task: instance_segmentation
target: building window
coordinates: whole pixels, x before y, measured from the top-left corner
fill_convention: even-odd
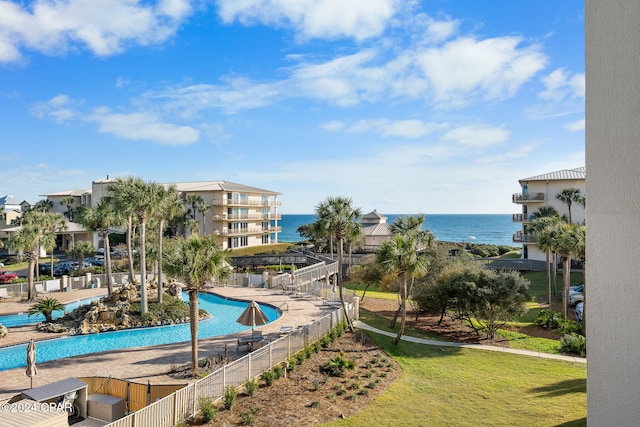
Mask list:
[[[239,238],[240,246],[240,247],[244,247],[248,246],[248,236],[243,236]]]
[[[264,231],[268,231],[269,227],[269,223],[267,220],[266,222],[262,222],[262,230]]]
[[[267,244],[271,243],[269,241],[269,235],[262,235],[262,244]]]

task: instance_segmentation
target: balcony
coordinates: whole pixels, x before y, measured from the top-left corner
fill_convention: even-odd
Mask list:
[[[525,234],[521,231],[517,231],[517,232],[513,234],[512,238],[513,242],[518,243],[536,244],[536,239],[534,235]]]
[[[544,202],[545,198],[543,193],[524,194],[522,193],[514,193],[512,196],[512,202],[515,203],[539,202]]]
[[[258,221],[267,220],[278,220],[282,219],[282,215],[271,213],[267,214],[259,213],[237,214],[229,214],[226,213],[222,214],[217,214],[212,216],[212,221],[239,221],[254,220]]]
[[[515,222],[528,222],[532,220],[533,219],[533,215],[521,214],[513,214],[512,217],[512,221]]]
[[[283,230],[281,226],[275,227],[271,226],[266,228],[260,227],[254,227],[234,229],[230,229],[226,228],[213,230],[212,233],[213,235],[224,236],[234,236],[247,235],[264,234],[274,232],[279,232]]]
[[[253,199],[231,199],[226,198],[222,199],[215,199],[211,202],[213,206],[243,206],[264,207],[268,207],[281,206],[281,202],[277,201],[269,200],[266,201]]]

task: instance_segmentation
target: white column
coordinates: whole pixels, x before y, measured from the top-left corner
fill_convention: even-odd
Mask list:
[[[639,39],[640,5],[637,1],[621,0],[585,0],[586,51],[586,187],[587,208],[586,297],[587,355],[588,363],[587,400],[588,424],[595,426],[637,426],[640,419],[640,395],[637,388],[640,383],[640,295],[638,259],[638,246],[640,242],[640,196],[637,191],[640,184],[640,44]]]

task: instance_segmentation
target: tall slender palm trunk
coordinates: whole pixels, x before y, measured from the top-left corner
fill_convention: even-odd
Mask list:
[[[563,265],[563,311],[564,319],[567,320],[568,318],[568,308],[569,302],[568,304],[570,281],[570,277],[571,259],[570,255],[565,255]]]
[[[198,322],[199,318],[198,297],[198,291],[190,288],[188,291],[189,298],[190,320],[191,344],[191,361],[193,375],[194,379],[197,375],[198,367]]]
[[[339,269],[337,277],[339,288],[339,295],[341,304],[346,322],[351,331],[355,332],[351,319],[349,315],[344,297],[342,281],[342,275],[343,267],[342,269],[343,253],[342,246],[343,240],[340,238],[337,239],[338,247],[338,269]]]
[[[110,245],[109,234],[108,230],[103,232],[104,250],[105,248],[104,260],[104,264],[106,276],[106,279],[105,279],[107,287],[108,295],[111,295],[113,291],[112,276],[112,272],[110,252]]]
[[[406,312],[407,290],[407,278],[405,273],[404,275],[402,288],[401,289],[401,321],[399,329],[396,337],[394,340],[394,344],[398,345],[404,332],[406,321]]]

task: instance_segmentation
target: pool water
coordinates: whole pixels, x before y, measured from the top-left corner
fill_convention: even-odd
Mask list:
[[[26,325],[45,321],[45,317],[40,313],[29,316],[27,312],[22,313],[7,315],[0,315],[0,324],[1,324],[8,328]],[[52,313],[52,318],[56,319],[63,316],[66,312],[70,312],[82,305],[88,304],[94,301],[101,299],[104,296],[99,296],[77,301],[65,305],[65,310],[57,310]]]
[[[177,325],[132,329],[87,335],[71,336],[36,342],[37,350],[37,363],[80,355],[120,349],[175,343],[191,340],[189,323]],[[212,318],[200,321],[198,335],[200,339],[230,334],[246,330],[251,328],[237,323],[236,320],[242,313],[247,306],[248,302],[229,300],[210,294],[199,294],[199,308],[204,309],[211,314]],[[0,371],[26,366],[26,344],[0,348]],[[262,310],[271,322],[279,317],[279,312],[275,307],[259,304]],[[183,293],[183,300],[188,301],[187,295]]]

